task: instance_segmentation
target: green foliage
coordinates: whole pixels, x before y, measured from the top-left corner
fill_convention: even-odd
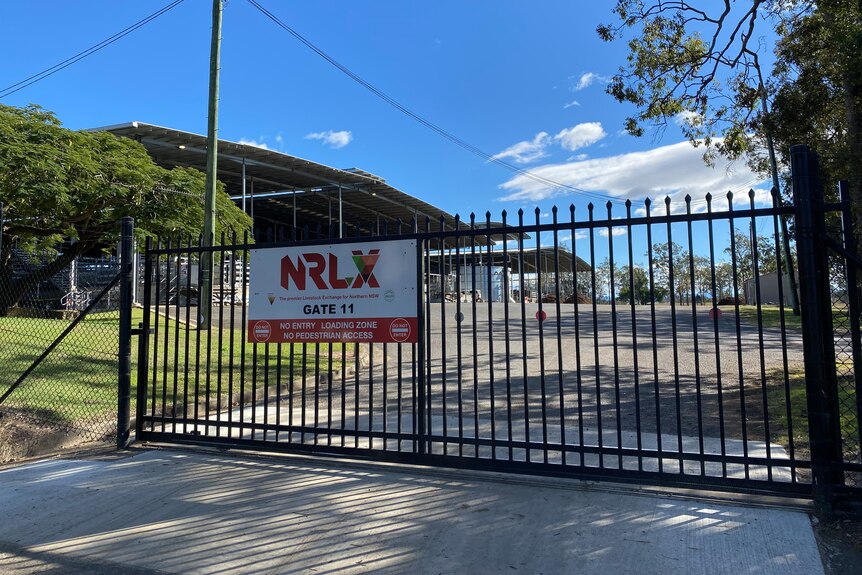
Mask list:
[[[17,108],[0,105],[0,200],[4,205],[0,267],[0,315],[19,302],[26,290],[64,268],[77,256],[96,249],[111,249],[119,239],[120,220],[126,216],[133,216],[138,237],[202,233],[205,175],[197,170],[183,168],[165,169],[155,164],[140,143],[105,132],[81,132],[64,129],[55,115],[36,106]],[[223,189],[217,191],[216,238],[223,231],[241,232],[251,227],[251,219],[234,205]],[[42,254],[47,264],[22,277],[13,278],[11,264],[13,243],[17,248]]]
[[[78,250],[113,244],[117,239],[120,219],[125,216],[134,216],[139,235],[199,234],[202,229],[204,176],[200,171],[182,168],[165,169],[156,165],[139,142],[102,132],[79,132],[62,128],[55,115],[36,106],[17,108],[0,105],[0,199],[5,205],[4,246],[11,240],[18,240],[22,247],[38,248],[52,246],[60,239],[80,244]],[[219,188],[217,230],[244,230],[250,227],[250,220]]]
[[[776,143],[782,153],[795,143],[807,143],[821,155],[821,168],[825,176],[827,193],[832,193],[836,181],[843,178],[849,181],[857,209],[862,208],[862,121],[859,114],[862,109],[862,3],[830,0],[817,2],[817,10],[800,11],[784,19],[778,29],[780,39],[776,47],[777,64],[770,89],[774,93],[772,127]]]
[[[615,41],[631,31],[633,37],[628,42],[629,56],[606,90],[620,102],[633,104],[637,111],[626,120],[626,130],[633,135],[642,136],[648,126],[661,128],[675,121],[694,145],[706,144],[706,159],[711,161],[716,151],[736,158],[750,149],[749,132],[756,117],[763,86],[755,30],[761,17],[770,15],[775,8],[772,1],[726,2],[712,13],[684,2],[644,2],[640,0],[617,0],[614,10],[619,23],[598,26],[597,32],[604,41]]]
[[[764,236],[756,236],[756,251],[752,245],[752,238],[747,232],[735,228],[733,242],[725,249],[725,253],[735,261],[738,278],[741,284],[755,276],[755,255],[759,275],[775,272],[777,268],[777,263],[775,251],[775,239]]]
[[[673,294],[676,302],[683,302],[690,291],[690,279],[689,252],[675,242],[669,243],[655,243],[651,249],[651,253],[653,264],[653,278],[657,296],[659,292],[666,297]],[[648,251],[647,257],[651,256]]]
[[[608,92],[620,102],[634,105],[635,111],[625,124],[629,133],[640,137],[647,127],[660,128],[677,121],[694,146],[705,145],[705,161],[712,162],[718,153],[732,159],[744,156],[753,168],[766,176],[771,166],[765,151],[769,137],[774,141],[778,166],[789,166],[789,147],[805,142],[820,153],[828,194],[838,179],[848,180],[851,200],[855,206],[857,224],[862,228],[862,3],[843,0],[760,0],[699,3],[633,0],[617,0],[613,9],[618,21],[597,27],[600,38],[611,42],[630,35],[628,58],[608,86]],[[776,36],[775,63],[771,74],[760,61],[767,49],[762,38]]]
[[[620,271],[620,281],[621,287],[619,293],[619,300],[630,303],[643,304],[649,303],[651,296],[649,286],[649,279],[647,273],[643,268],[636,266],[623,266]]]

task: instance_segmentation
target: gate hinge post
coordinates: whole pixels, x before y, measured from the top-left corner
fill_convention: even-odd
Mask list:
[[[118,385],[117,449],[122,449],[128,446],[130,439],[130,430],[131,358],[131,340],[132,332],[131,321],[134,243],[134,220],[129,216],[122,218],[121,227],[120,266],[120,294]]]
[[[808,146],[799,145],[791,147],[791,167],[796,226],[803,346],[812,472],[812,492],[818,512],[826,516],[832,515],[835,481],[833,463],[835,446],[832,432],[828,391],[835,378],[834,343],[832,339],[831,295],[828,284],[828,260],[823,240],[824,229],[823,214],[818,211],[823,202],[819,173],[819,158]]]

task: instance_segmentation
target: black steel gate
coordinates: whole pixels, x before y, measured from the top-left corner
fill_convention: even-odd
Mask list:
[[[655,205],[589,206],[586,214],[549,212],[481,220],[390,222],[381,229],[355,222],[355,237],[332,239],[332,230],[283,229],[256,238],[224,238],[217,247],[201,248],[183,237],[146,246],[144,328],[139,350],[137,437],[142,440],[213,443],[240,447],[342,454],[437,465],[808,495],[825,468],[832,486],[858,490],[859,354],[858,308],[848,308],[852,362],[841,364],[853,382],[851,406],[846,391],[840,428],[850,440],[839,459],[832,403],[815,413],[805,389],[818,389],[830,360],[821,352],[816,369],[808,364],[810,345],[808,319],[793,315],[780,234],[782,218],[794,217],[794,208],[754,192]],[[368,228],[376,228],[375,240],[415,238],[423,248],[421,336],[419,344],[257,344],[246,338],[249,250],[361,241]],[[197,302],[195,264],[206,251],[214,253],[215,282],[213,302]],[[809,242],[826,241],[799,232],[803,309],[814,309],[811,298]],[[854,255],[847,255],[842,278],[817,288],[855,290]],[[196,329],[197,305],[213,305],[209,329]],[[826,442],[810,440],[809,425],[829,430]]]
[[[837,202],[826,198],[819,175],[818,156],[805,146],[796,146],[791,151],[799,255],[805,351],[805,371],[809,382],[806,407],[810,418],[811,453],[815,499],[824,504],[842,496],[858,499],[862,489],[862,366],[861,298],[860,287],[862,264],[857,251],[858,236],[854,234],[851,204],[844,182],[840,184]]]

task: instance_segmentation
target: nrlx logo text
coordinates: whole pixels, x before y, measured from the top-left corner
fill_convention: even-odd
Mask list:
[[[339,262],[338,257],[332,253],[324,254],[316,252],[301,253],[298,257],[285,256],[281,261],[281,285],[285,290],[290,290],[292,285],[296,290],[305,290],[309,278],[317,289],[353,289],[365,286],[372,288],[380,288],[379,283],[373,272],[380,255],[380,249],[371,249],[366,255],[360,250],[352,250],[352,261],[358,271],[357,275],[341,277],[338,270]]]

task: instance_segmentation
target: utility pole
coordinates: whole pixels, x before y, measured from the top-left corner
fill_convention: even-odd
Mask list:
[[[210,327],[212,302],[213,262],[213,253],[206,249],[214,245],[215,226],[218,142],[218,101],[222,15],[223,9],[222,0],[213,0],[209,88],[205,199],[204,197],[204,225],[202,246],[205,250],[201,253],[198,305],[198,329],[207,331]]]

